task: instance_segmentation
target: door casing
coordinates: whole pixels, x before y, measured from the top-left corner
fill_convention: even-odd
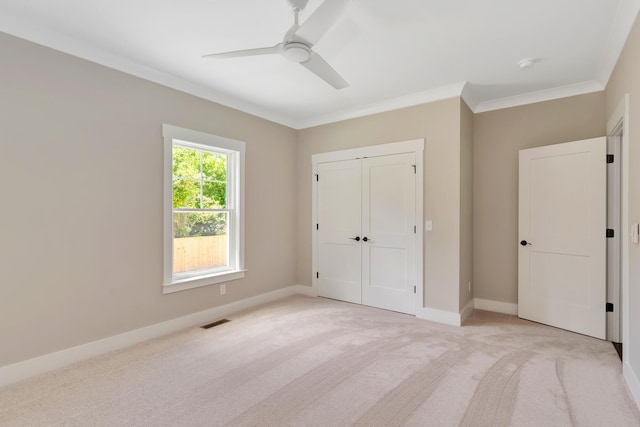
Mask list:
[[[620,206],[620,228],[619,232],[620,240],[620,278],[619,282],[620,288],[618,292],[619,300],[619,308],[615,307],[614,315],[609,318],[612,322],[619,322],[619,342],[628,343],[629,339],[629,327],[630,323],[629,306],[629,258],[630,244],[629,195],[629,122],[629,108],[630,98],[629,94],[625,94],[620,101],[607,122],[606,131],[608,137],[618,137],[620,145],[620,159],[615,159],[619,164],[621,170],[620,175],[620,197],[619,202]],[[623,362],[629,359],[629,345],[623,345]]]
[[[312,174],[311,178],[312,190],[312,224],[311,228],[312,240],[312,294],[318,295],[318,282],[317,278],[318,266],[318,234],[316,228],[318,221],[318,198],[316,182],[317,176],[317,167],[319,163],[331,162],[408,153],[415,153],[416,167],[415,204],[416,208],[416,227],[414,275],[416,284],[416,311],[424,306],[423,255],[423,238],[424,234],[423,223],[423,214],[424,174],[423,170],[424,158],[424,139],[411,140],[363,147],[322,153],[312,155]]]

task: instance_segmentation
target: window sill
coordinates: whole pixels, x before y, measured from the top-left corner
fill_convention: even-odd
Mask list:
[[[235,270],[229,271],[207,275],[191,277],[173,281],[172,282],[163,284],[163,294],[167,294],[190,289],[212,285],[233,280],[244,278],[246,270]]]

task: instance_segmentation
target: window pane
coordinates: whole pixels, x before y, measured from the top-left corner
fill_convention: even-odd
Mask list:
[[[210,209],[219,209],[227,207],[226,200],[226,184],[218,182],[203,182],[203,208]]]
[[[174,254],[173,273],[180,273],[224,267],[228,266],[228,235],[227,231],[228,221],[228,212],[219,213],[193,212],[176,212],[174,216],[174,237],[173,244]]]
[[[200,152],[195,150],[174,146],[173,149],[173,178],[200,178]]]
[[[203,152],[202,154],[203,156],[202,160],[203,162],[203,178],[206,180],[226,182],[227,159],[226,155]]]
[[[173,208],[179,208],[200,209],[200,185],[199,181],[174,178],[173,181]]]

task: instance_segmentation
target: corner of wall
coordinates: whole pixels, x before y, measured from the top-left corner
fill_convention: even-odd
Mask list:
[[[462,99],[460,105],[460,185],[459,246],[460,271],[459,278],[459,308],[462,313],[473,299],[473,294],[471,288],[471,284],[473,276],[473,112]]]
[[[462,322],[460,313],[452,312],[430,308],[418,308],[416,314],[416,318],[454,326],[461,326]]]
[[[490,300],[475,298],[474,301],[475,307],[476,309],[511,315],[518,315],[518,305],[516,304]]]
[[[460,316],[460,324],[463,325],[466,320],[471,313],[472,313],[475,308],[475,302],[473,298],[472,298],[461,311]]]

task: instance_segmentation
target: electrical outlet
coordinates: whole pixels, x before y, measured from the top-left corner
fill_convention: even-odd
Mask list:
[[[220,287],[220,295],[224,295],[226,292],[226,284],[221,284]]]

